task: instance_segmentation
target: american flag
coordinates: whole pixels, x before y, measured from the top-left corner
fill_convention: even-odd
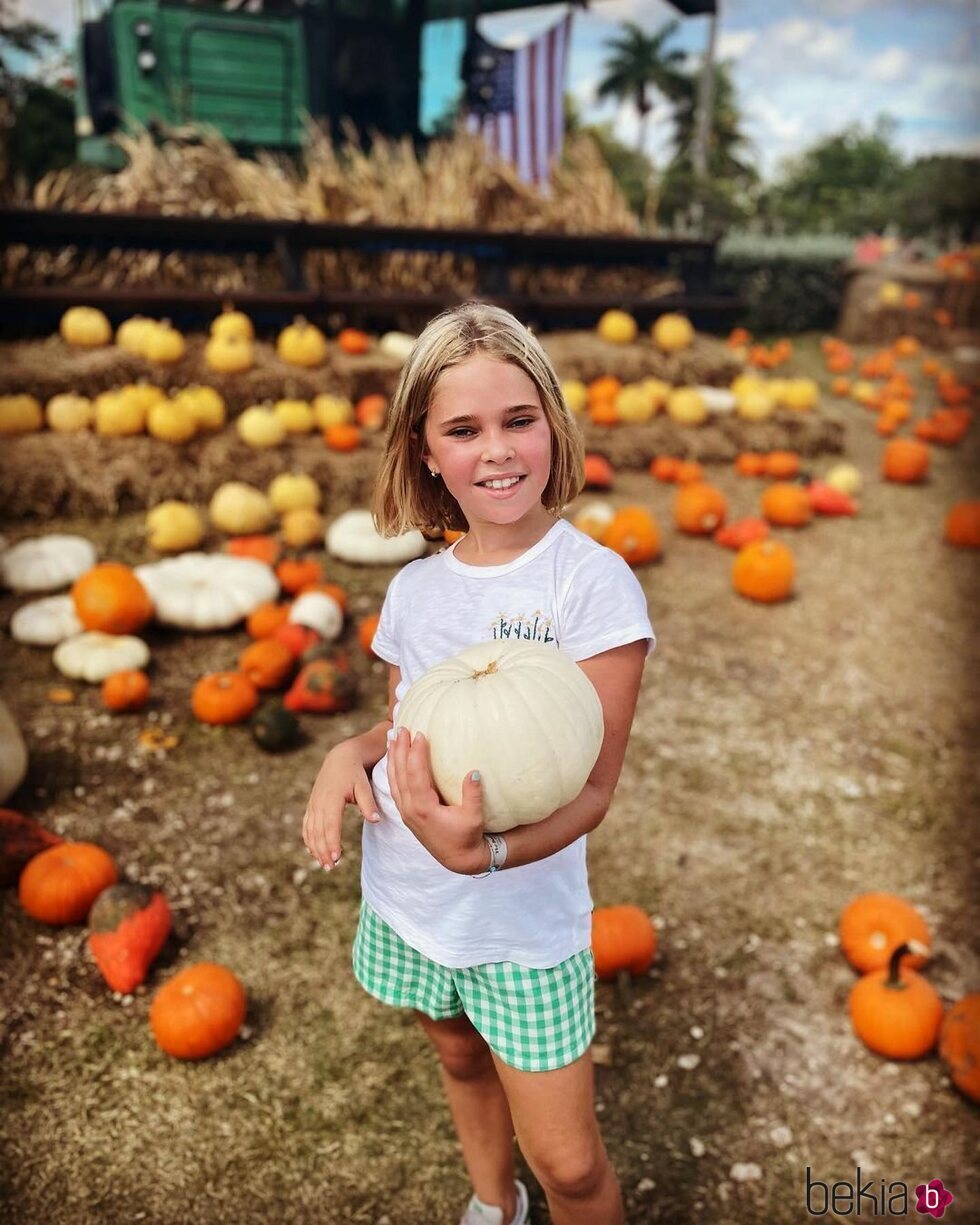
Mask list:
[[[515,165],[523,180],[547,185],[553,159],[560,155],[564,128],[564,81],[571,31],[571,12],[527,45],[514,50],[493,45],[474,30],[464,60],[469,131],[482,134],[488,148]]]

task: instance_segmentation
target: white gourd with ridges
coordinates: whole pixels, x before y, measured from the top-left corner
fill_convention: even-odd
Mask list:
[[[595,689],[579,665],[556,649],[531,641],[499,640],[477,644],[432,667],[409,688],[398,709],[395,725],[422,732],[428,740],[432,773],[437,787],[447,804],[460,804],[464,778],[473,769],[480,770],[485,829],[497,832],[540,821],[576,797],[584,786],[601,750],[604,728],[602,706]]]

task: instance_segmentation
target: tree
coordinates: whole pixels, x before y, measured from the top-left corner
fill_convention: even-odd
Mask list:
[[[787,232],[816,232],[833,230],[857,236],[870,231],[881,231],[895,219],[896,196],[903,182],[905,167],[901,154],[892,146],[895,124],[888,116],[880,116],[869,133],[859,125],[851,125],[842,132],[822,139],[798,156],[785,162],[776,183],[760,200],[760,213],[771,221],[779,221]]]
[[[651,91],[656,90],[668,100],[673,100],[678,87],[679,65],[684,61],[684,53],[678,49],[667,49],[666,44],[679,28],[679,22],[672,21],[656,34],[649,35],[635,22],[624,23],[621,35],[605,42],[611,53],[604,66],[605,75],[597,87],[597,97],[601,100],[609,97],[634,103],[639,119],[637,153],[645,149],[647,118],[653,107]]]
[[[942,244],[948,241],[964,244],[976,241],[980,235],[980,159],[951,155],[939,155],[916,159],[907,169],[893,203],[894,221],[906,236],[933,236]]]
[[[68,164],[74,157],[74,110],[69,98],[58,90],[26,75],[17,65],[41,60],[46,53],[57,47],[56,33],[39,22],[19,19],[10,0],[0,0],[0,183],[8,186],[12,175],[20,173],[34,179],[49,168]]]

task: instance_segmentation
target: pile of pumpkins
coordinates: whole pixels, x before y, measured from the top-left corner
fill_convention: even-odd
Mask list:
[[[111,990],[127,996],[146,980],[152,964],[166,944],[172,928],[172,914],[163,893],[140,883],[119,883],[119,865],[106,850],[94,843],[65,841],[29,817],[10,809],[0,809],[0,885],[16,885],[21,908],[34,920],[54,927],[88,923],[87,951]],[[154,1040],[165,1053],[184,1060],[198,1060],[214,1054],[232,1044],[246,1019],[247,996],[239,977],[225,965],[203,961],[180,970],[154,991],[148,1019]]]
[[[980,1103],[980,993],[967,994],[946,1010],[938,993],[918,971],[930,955],[931,938],[922,914],[905,900],[892,894],[873,892],[856,897],[843,910],[839,924],[839,944],[844,955],[860,976],[849,993],[848,1011],[855,1034],[871,1051],[893,1060],[916,1060],[929,1054],[937,1047],[955,1086],[970,1099]]]

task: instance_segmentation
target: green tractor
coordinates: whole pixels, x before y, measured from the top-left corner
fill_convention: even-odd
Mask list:
[[[455,20],[473,23],[478,14],[539,7],[548,0],[195,0],[113,0],[97,18],[81,22],[78,58],[76,120],[79,160],[110,166],[122,165],[122,153],[109,137],[132,122],[149,128],[207,125],[217,129],[242,153],[261,148],[297,151],[302,144],[305,114],[334,123],[347,116],[359,129],[422,139],[419,118],[422,33],[424,22]],[[715,0],[672,0],[676,9],[690,14],[714,11]]]

